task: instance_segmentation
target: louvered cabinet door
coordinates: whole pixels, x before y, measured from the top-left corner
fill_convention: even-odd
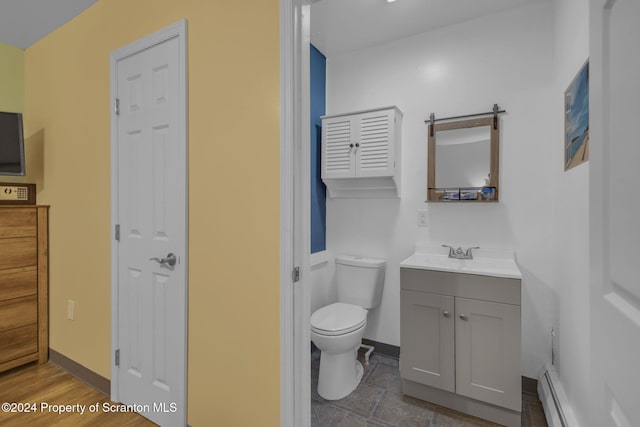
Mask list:
[[[365,177],[370,177],[393,176],[395,167],[394,148],[395,116],[393,108],[384,110],[374,111],[356,116],[355,125],[358,131],[358,141],[356,141],[355,157],[356,159],[356,176]]]
[[[355,177],[355,152],[356,136],[354,124],[354,116],[347,115],[323,120],[322,139],[322,166],[321,170],[323,179]]]

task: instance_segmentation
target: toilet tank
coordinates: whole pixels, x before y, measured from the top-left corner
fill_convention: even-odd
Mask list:
[[[364,308],[369,309],[375,308],[380,304],[385,275],[385,269],[386,261],[382,259],[343,255],[335,257],[336,269],[336,277],[338,296],[338,301],[358,305]]]

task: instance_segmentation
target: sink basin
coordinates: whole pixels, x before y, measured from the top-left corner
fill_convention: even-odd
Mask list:
[[[437,248],[417,247],[415,253],[400,263],[400,267],[450,272],[516,279],[521,279],[522,276],[515,260],[515,256],[514,251],[498,249],[482,249],[474,250],[472,260],[453,259],[448,257],[448,249],[439,247]]]

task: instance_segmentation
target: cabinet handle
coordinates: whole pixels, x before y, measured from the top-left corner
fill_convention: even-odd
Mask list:
[[[443,316],[448,318],[449,316],[450,318],[450,313],[446,310],[443,312]]]
[[[349,145],[349,148],[353,148],[354,146],[353,142],[352,144],[351,142]]]
[[[361,146],[359,145],[361,144],[357,143],[355,144],[356,148],[359,147]]]
[[[467,315],[464,314],[460,314],[459,317],[461,320],[465,321],[469,320],[468,319]]]

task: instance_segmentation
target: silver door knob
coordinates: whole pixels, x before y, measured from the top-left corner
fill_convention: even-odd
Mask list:
[[[152,260],[157,262],[162,265],[167,265],[171,267],[173,267],[176,265],[177,259],[175,255],[176,254],[170,253],[166,257],[161,259],[156,257],[151,258],[148,260]]]
[[[464,314],[460,314],[459,317],[461,320],[465,321],[469,320],[468,319],[467,315]]]

